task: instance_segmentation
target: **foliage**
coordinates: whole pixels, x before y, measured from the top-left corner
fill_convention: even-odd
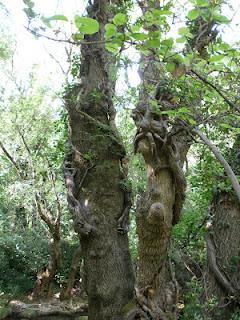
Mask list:
[[[10,234],[6,232],[1,235],[0,242],[0,266],[1,270],[0,291],[5,294],[11,294],[12,297],[29,293],[33,289],[36,279],[37,272],[47,265],[47,253],[48,243],[42,231],[38,231],[36,230],[32,232],[27,230],[16,229],[14,233]]]

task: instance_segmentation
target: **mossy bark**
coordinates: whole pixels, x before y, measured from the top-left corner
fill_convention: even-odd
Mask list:
[[[137,131],[135,139],[135,151],[142,154],[145,161],[148,181],[146,191],[139,199],[137,205],[137,216],[136,220],[138,239],[139,265],[137,279],[137,300],[147,316],[151,315],[151,319],[169,319],[176,318],[178,297],[178,286],[169,254],[172,226],[179,221],[180,216],[185,196],[186,182],[182,168],[191,140],[187,132],[181,128],[181,123],[177,121],[173,124],[168,121],[168,117],[160,112],[178,107],[171,102],[171,95],[167,92],[168,77],[164,75],[163,70],[155,58],[155,54],[152,50],[141,55],[140,68],[141,86],[138,104],[133,112],[133,118],[137,127]],[[143,13],[154,6],[160,4],[157,2],[140,1]],[[145,27],[148,31],[158,31],[158,26]],[[155,99],[155,108],[151,105]]]
[[[65,177],[68,189],[68,202],[74,218],[75,230],[79,233],[82,249],[82,255],[84,262],[85,281],[89,302],[89,320],[123,319],[123,308],[133,296],[134,277],[128,245],[128,234],[117,232],[118,222],[124,208],[124,193],[120,186],[122,181],[121,162],[125,155],[125,151],[113,121],[115,113],[112,102],[112,97],[115,84],[109,73],[109,68],[114,66],[115,60],[105,49],[104,41],[104,27],[112,13],[110,9],[119,1],[96,0],[88,8],[89,17],[97,19],[100,25],[99,33],[89,36],[85,36],[85,43],[81,48],[81,64],[78,83],[68,90],[66,97],[66,102],[69,118],[69,150],[66,156],[65,167]]]

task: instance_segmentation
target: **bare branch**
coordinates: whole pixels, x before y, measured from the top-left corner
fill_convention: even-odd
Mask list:
[[[201,139],[209,148],[212,151],[216,158],[223,166],[227,175],[231,181],[233,189],[235,190],[237,197],[240,203],[240,186],[238,180],[231,167],[228,163],[224,158],[216,146],[206,137],[204,133],[199,130],[200,129],[195,128],[194,130],[193,128],[193,132],[198,135]]]
[[[62,74],[66,77],[68,73],[68,71],[65,71],[59,60],[50,52],[49,52],[45,46],[44,47],[45,51],[47,52],[50,57],[50,58],[54,60],[61,70]]]
[[[61,205],[59,195],[56,189],[56,177],[54,173],[50,168],[50,166],[49,166],[50,178],[50,179],[52,183],[54,194],[56,199],[57,207],[57,214],[54,224],[55,222],[56,227],[60,228],[61,212]],[[49,164],[49,162],[48,161],[48,166]]]
[[[31,152],[29,147],[23,134],[18,127],[17,130],[19,134],[20,135],[24,145],[29,155],[30,156],[31,156]]]
[[[101,44],[108,43],[112,42],[110,40],[96,41],[88,41],[84,40],[78,41],[73,41],[69,39],[59,39],[48,36],[40,33],[30,28],[25,26],[25,29],[35,36],[41,38],[39,37],[44,38],[55,42],[64,43],[68,43],[74,45],[82,45],[97,44]]]
[[[42,220],[46,223],[48,227],[51,232],[51,234],[54,234],[55,228],[54,223],[51,216],[49,215],[45,209],[43,209],[42,204],[43,206],[43,201],[40,196],[38,192],[36,191],[35,190],[34,195],[35,199],[38,212],[38,213]]]

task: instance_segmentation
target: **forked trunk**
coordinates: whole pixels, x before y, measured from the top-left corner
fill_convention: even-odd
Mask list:
[[[45,271],[39,272],[37,275],[36,285],[33,291],[32,295],[32,299],[36,300],[37,299],[51,299],[53,296],[54,290],[54,286],[55,278],[56,274],[59,269],[61,257],[60,242],[60,237],[54,237],[50,239],[49,248],[49,262],[47,267]]]

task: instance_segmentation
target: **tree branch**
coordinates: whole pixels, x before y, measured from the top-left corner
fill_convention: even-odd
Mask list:
[[[0,146],[2,150],[8,159],[13,165],[16,168],[17,172],[21,178],[25,178],[24,177],[19,166],[13,157],[13,156],[10,155],[10,154],[1,141],[0,142]]]
[[[39,37],[44,38],[55,42],[64,43],[68,43],[74,45],[81,45],[98,44],[103,44],[112,42],[110,40],[98,41],[88,41],[84,40],[78,41],[73,41],[69,39],[59,39],[48,36],[40,33],[30,28],[25,26],[25,29],[35,36],[41,38]]]
[[[230,107],[234,109],[240,113],[240,107],[231,101],[223,94],[221,90],[212,83],[197,72],[195,70],[191,69],[191,72],[197,76],[200,80],[215,90],[224,100]]]
[[[235,190],[237,197],[240,203],[240,186],[238,180],[231,167],[228,163],[224,158],[218,149],[199,129],[195,128],[194,130],[193,128],[193,132],[198,135],[201,139],[209,148],[212,151],[216,158],[223,166],[227,175],[231,181],[233,189]]]
[[[52,235],[54,235],[55,231],[55,225],[53,221],[52,216],[48,214],[48,212],[42,207],[43,201],[38,192],[36,191],[35,190],[34,195],[38,212],[39,215],[42,220],[46,223],[48,227],[51,232]]]
[[[219,283],[229,294],[234,295],[236,292],[234,288],[231,285],[229,281],[226,277],[220,270],[217,264],[216,257],[215,247],[210,235],[210,234],[207,233],[206,236],[207,251],[208,261],[209,267],[216,279]]]
[[[49,167],[50,177],[50,179],[52,183],[54,193],[56,201],[57,207],[57,215],[54,223],[56,226],[57,227],[58,225],[58,229],[60,228],[61,212],[61,204],[60,200],[59,195],[56,188],[56,178],[54,172],[50,169],[50,165]],[[48,164],[49,165],[49,161]]]

